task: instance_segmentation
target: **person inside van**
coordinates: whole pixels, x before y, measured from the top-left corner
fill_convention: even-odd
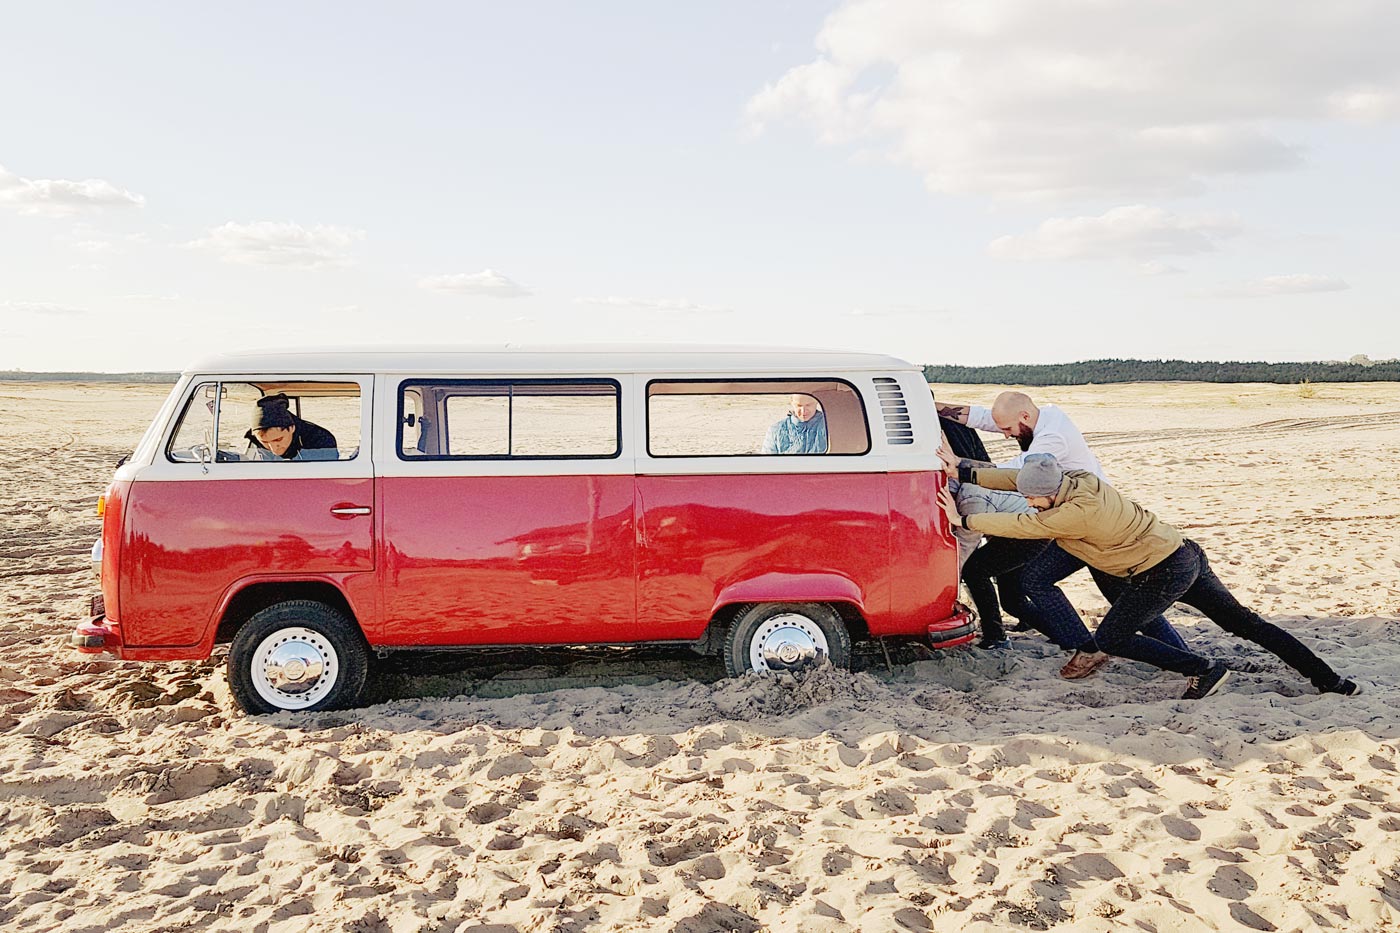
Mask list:
[[[761,448],[762,454],[825,454],[828,450],[827,428],[824,414],[815,398],[805,394],[792,394],[790,401],[790,408],[787,415],[768,429]]]
[[[253,411],[249,431],[244,435],[250,443],[250,459],[334,459],[338,457],[336,440],[333,434],[325,428],[300,418],[291,412],[288,398],[283,392],[259,399]]]

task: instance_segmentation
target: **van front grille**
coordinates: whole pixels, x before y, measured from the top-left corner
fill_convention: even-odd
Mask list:
[[[891,445],[913,445],[914,435],[908,407],[901,388],[895,379],[888,377],[876,377],[874,381],[882,416],[887,443]]]

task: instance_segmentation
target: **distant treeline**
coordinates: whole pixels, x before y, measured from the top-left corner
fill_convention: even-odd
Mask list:
[[[28,372],[16,370],[0,371],[0,381],[37,382],[101,382],[155,384],[173,384],[177,381],[179,374],[175,372],[139,372],[117,373],[82,372]]]
[[[927,382],[941,384],[985,384],[1046,386],[1168,381],[1223,383],[1311,383],[1400,381],[1400,359],[1362,363],[1344,362],[1203,362],[1176,360],[1148,360],[1104,359],[1061,364],[1034,365],[1010,364],[980,367],[947,365],[926,365],[924,371]]]

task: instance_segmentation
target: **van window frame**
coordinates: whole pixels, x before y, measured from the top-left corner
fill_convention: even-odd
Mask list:
[[[279,462],[274,460],[218,459],[219,433],[226,385],[257,385],[254,381],[258,376],[197,375],[192,377],[180,393],[181,402],[167,421],[168,430],[162,431],[160,454],[166,462],[182,466],[198,465],[203,461],[186,461],[173,458],[174,443],[195,403],[195,396],[201,387],[215,386],[214,403],[211,413],[213,421],[213,448],[206,466],[236,464]],[[364,405],[367,395],[361,377],[333,378],[322,376],[300,376],[293,378],[274,377],[271,381],[322,383],[341,385],[356,385],[358,395],[352,396],[361,403],[358,443],[352,456],[322,459],[286,460],[281,463],[314,464],[353,463],[365,453],[364,439],[366,427]],[[298,418],[301,406],[299,396],[296,401]]]
[[[573,377],[551,378],[546,377],[502,378],[441,377],[435,378],[406,377],[399,380],[395,390],[396,426],[393,441],[396,456],[400,461],[408,463],[455,462],[471,461],[486,462],[592,460],[613,460],[621,458],[624,444],[623,431],[623,394],[621,380],[607,377]],[[615,448],[611,454],[531,454],[527,455],[499,454],[405,454],[403,438],[406,389],[419,386],[471,386],[508,387],[521,385],[544,386],[565,386],[574,385],[611,387],[615,401]]]
[[[810,460],[829,458],[852,458],[869,456],[874,448],[866,400],[856,385],[849,380],[834,376],[815,375],[802,377],[726,377],[722,376],[674,378],[658,377],[649,379],[644,386],[645,411],[643,429],[648,458],[660,460],[723,458],[759,458],[767,460],[777,458],[802,458]],[[783,454],[745,453],[659,454],[652,452],[650,434],[652,386],[656,384],[731,384],[744,383],[777,384],[785,383],[810,384],[815,382],[841,384],[850,388],[859,402],[866,441],[865,449],[859,452],[839,453]],[[785,393],[760,392],[755,394],[780,396]],[[710,393],[719,395],[737,393]]]

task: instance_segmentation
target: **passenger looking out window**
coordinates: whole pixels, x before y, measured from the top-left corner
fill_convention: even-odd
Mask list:
[[[828,450],[827,426],[824,413],[814,397],[804,394],[792,394],[790,398],[790,406],[788,414],[769,428],[764,439],[761,450],[762,454],[825,454]]]

